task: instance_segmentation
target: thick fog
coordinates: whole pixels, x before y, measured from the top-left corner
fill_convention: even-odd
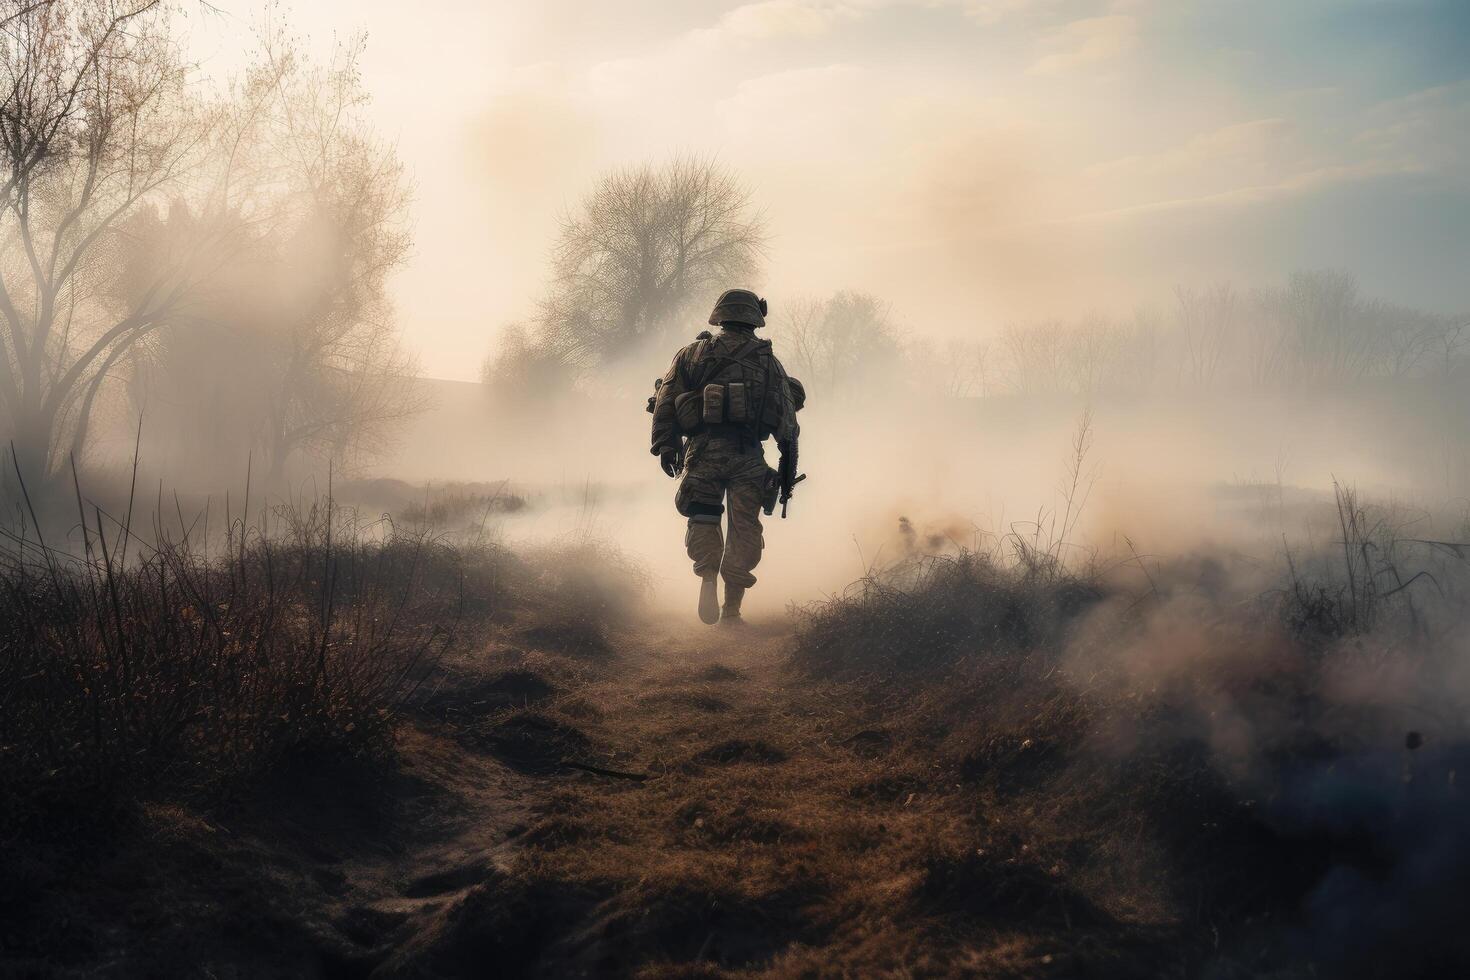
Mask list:
[[[1210,546],[1278,562],[1286,545],[1308,551],[1334,538],[1327,525],[1335,480],[1394,510],[1394,520],[1452,534],[1462,518],[1470,448],[1464,438],[1462,320],[1391,307],[1364,296],[1343,272],[1300,272],[1269,285],[1186,289],[1140,314],[1014,324],[997,336],[943,343],[902,322],[886,304],[773,296],[768,335],[778,356],[809,392],[802,419],[801,468],[809,477],[798,489],[787,520],[766,518],[766,550],[751,608],[768,612],[833,591],[913,549],[939,551],[988,546],[1005,536],[1066,538],[1065,554],[1079,563],[1137,552],[1163,558]],[[452,492],[451,483],[508,483],[529,505],[491,520],[509,539],[591,532],[613,541],[652,569],[661,597],[678,607],[694,593],[670,482],[651,454],[645,401],[674,351],[706,328],[696,307],[644,349],[594,371],[497,396],[493,387],[439,384],[436,407],[408,426],[397,453],[374,470],[430,492]],[[1073,489],[1079,427],[1085,425],[1084,457]]]
[[[509,542],[590,533],[644,562],[660,599],[681,607],[693,590],[671,483],[649,452],[645,401],[676,350],[699,333],[720,290],[746,285],[770,299],[773,349],[806,388],[799,487],[787,520],[770,517],[751,610],[765,614],[821,595],[908,552],[1044,539],[1071,560],[1242,547],[1266,561],[1331,538],[1313,523],[1339,483],[1386,507],[1395,524],[1457,534],[1470,472],[1464,429],[1470,296],[1451,268],[1462,256],[1463,90],[1433,50],[1400,45],[1370,72],[1374,88],[1331,93],[1348,55],[1377,49],[1367,35],[1337,38],[1337,60],[1303,56],[1291,89],[1230,63],[1206,72],[1172,56],[1227,28],[1265,49],[1311,26],[1236,15],[1183,16],[1140,3],[1048,11],[1038,6],[783,3],[675,14],[654,5],[567,34],[544,13],[478,9],[436,58],[444,34],[421,22],[384,32],[387,6],[353,8],[367,36],[324,30],[323,11],[227,10],[223,20],[158,15],[113,83],[137,96],[120,105],[81,85],[115,124],[92,153],[79,137],[24,179],[26,235],[7,239],[3,255],[15,382],[3,391],[20,463],[3,478],[9,516],[24,506],[15,471],[28,468],[42,507],[71,520],[76,489],[116,510],[132,489],[200,508],[208,501],[298,499],[326,491],[365,512],[426,521],[436,533],[492,532]],[[433,95],[478,33],[494,36],[453,101]],[[998,53],[990,69],[974,68],[973,50]],[[88,185],[93,164],[118,179]]]

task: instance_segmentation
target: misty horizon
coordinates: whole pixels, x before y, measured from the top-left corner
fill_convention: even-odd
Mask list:
[[[1261,285],[1292,269],[1343,268],[1357,273],[1367,294],[1446,315],[1470,311],[1470,287],[1456,271],[1470,263],[1462,229],[1470,219],[1468,152],[1470,20],[1455,2],[1248,3],[1193,8],[1134,0],[1048,2],[768,0],[752,3],[624,4],[593,12],[557,4],[447,4],[422,21],[403,22],[391,2],[277,8],[319,58],[358,30],[367,36],[361,64],[372,123],[398,147],[415,189],[414,253],[391,283],[405,338],[431,376],[471,381],[505,324],[526,318],[539,298],[557,222],[605,170],[688,154],[712,156],[741,174],[771,224],[767,274],[749,284],[776,302],[858,288],[887,298],[905,327],[930,336],[993,335],[1010,322],[1165,304],[1174,286]],[[188,49],[207,78],[223,79],[243,65],[242,35],[272,17],[252,1],[187,19]],[[453,99],[420,98],[428,91],[454,91]]]

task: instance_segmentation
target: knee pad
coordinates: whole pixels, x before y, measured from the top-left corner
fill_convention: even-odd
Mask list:
[[[691,502],[687,508],[688,523],[692,526],[699,524],[709,524],[716,525],[720,524],[724,511],[724,504],[709,504],[697,502]]]

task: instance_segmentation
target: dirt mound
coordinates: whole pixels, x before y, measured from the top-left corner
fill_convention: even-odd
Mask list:
[[[704,713],[721,713],[731,710],[731,703],[706,691],[691,689],[674,688],[667,690],[653,692],[639,697],[639,703],[650,706],[664,706],[676,708],[687,707]]]
[[[678,976],[699,975],[700,968],[747,968],[765,963],[796,943],[819,941],[828,931],[813,920],[809,910],[821,894],[809,885],[784,887],[755,895],[699,883],[661,881],[610,894],[606,888],[554,879],[498,873],[451,902],[435,908],[414,925],[412,934],[370,975],[378,980],[478,976],[619,976],[671,970]]]
[[[578,844],[598,836],[597,830],[591,822],[580,817],[564,815],[551,815],[537,821],[519,833],[516,839],[520,845],[547,851],[559,849]]]
[[[783,751],[761,740],[731,739],[712,746],[696,754],[691,761],[696,764],[718,764],[722,765],[742,763],[766,765],[778,764],[786,761],[788,755]]]
[[[522,628],[519,635],[522,643],[529,647],[586,659],[604,659],[614,656],[614,649],[603,623],[592,621],[570,621],[564,622],[546,621],[531,624]]]
[[[420,714],[442,721],[459,721],[475,718],[511,707],[534,703],[545,699],[555,693],[555,687],[537,672],[526,669],[510,669],[491,677],[478,680],[456,679],[444,682],[425,695],[415,706]]]
[[[682,838],[688,843],[705,846],[722,846],[741,843],[766,845],[799,842],[809,835],[780,816],[778,808],[754,799],[730,800],[718,799],[709,801],[692,801],[681,808],[676,815],[675,824],[682,832]]]
[[[400,888],[400,893],[406,897],[417,898],[437,896],[471,887],[491,879],[497,875],[496,869],[487,862],[473,862],[441,869],[422,875],[408,882]]]
[[[487,694],[504,696],[529,700],[536,700],[549,696],[554,690],[552,685],[534,672],[526,670],[513,670],[505,672],[488,682],[483,689]]]
[[[722,664],[715,663],[705,668],[694,675],[694,679],[701,682],[714,683],[741,680],[745,675],[740,671]]]
[[[1107,925],[1113,920],[1064,880],[1059,869],[1046,870],[1016,855],[1005,856],[993,849],[978,848],[961,853],[932,854],[924,861],[921,878],[914,895],[914,901],[933,912],[962,914],[975,919],[1006,919],[1026,922],[1032,926],[1057,925],[1067,928],[1083,925]]]
[[[474,730],[471,739],[474,744],[514,770],[533,775],[549,775],[562,769],[565,761],[587,757],[590,741],[579,729],[537,713],[524,712]]]
[[[1013,796],[1037,787],[1065,770],[1084,741],[1090,715],[1078,696],[1069,691],[1051,691],[1034,700],[1018,695],[1019,707],[1011,711],[1015,721],[1005,718],[990,719],[982,728],[972,747],[960,761],[961,776],[967,781],[981,785],[1003,795]]]
[[[371,976],[396,980],[485,976],[524,976],[564,923],[585,915],[593,897],[565,885],[494,872],[489,879],[469,889],[462,897],[435,909]]]
[[[891,751],[893,744],[893,737],[888,731],[874,729],[869,729],[858,732],[844,740],[843,744],[859,758],[872,759]]]
[[[283,759],[272,774],[255,786],[253,795],[239,805],[236,815],[241,823],[287,842],[315,859],[335,863],[347,847],[404,834],[415,813],[447,802],[443,790],[391,760],[355,759],[323,759],[313,754],[300,754]]]
[[[585,936],[588,941],[578,957],[599,974],[624,975],[655,964],[679,965],[681,977],[700,964],[747,969],[767,962],[795,943],[817,941],[828,931],[814,921],[809,909],[822,895],[810,884],[794,885],[759,894],[745,894],[730,888],[689,881],[650,883],[623,893],[605,905]]]
[[[888,803],[901,801],[921,791],[927,784],[917,776],[901,775],[884,775],[876,778],[863,780],[851,786],[847,795],[856,800]]]

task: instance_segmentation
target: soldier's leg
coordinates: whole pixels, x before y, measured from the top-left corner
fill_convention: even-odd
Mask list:
[[[732,474],[727,495],[730,531],[725,546],[720,571],[726,585],[726,615],[731,618],[738,617],[743,591],[755,583],[756,579],[752,572],[760,560],[763,547],[761,510],[766,478],[766,466],[760,456],[752,456]]]
[[[693,563],[694,572],[702,578],[698,606],[699,617],[705,624],[713,624],[719,621],[720,611],[717,593],[718,572],[723,553],[721,517],[718,513],[695,513],[690,516],[686,537],[686,550]]]
[[[685,539],[686,551],[693,564],[693,573],[702,578],[714,577],[720,569],[724,551],[724,544],[721,524],[723,508],[711,508],[710,512],[692,514],[689,518]]]
[[[688,519],[685,541],[686,551],[693,564],[693,572],[703,580],[699,605],[700,616],[707,624],[718,620],[718,602],[716,594],[716,581],[723,557],[724,543],[722,529],[725,486],[717,460],[701,458],[701,454],[692,454],[686,461],[686,467],[675,497],[677,511]]]

